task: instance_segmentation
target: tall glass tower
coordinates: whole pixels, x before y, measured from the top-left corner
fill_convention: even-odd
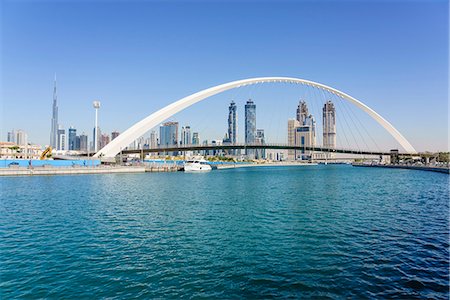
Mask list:
[[[57,145],[58,141],[58,116],[57,95],[56,75],[56,73],[55,76],[54,83],[53,102],[53,106],[51,124],[50,142],[50,146],[54,149],[57,149],[59,145]]]
[[[230,140],[231,144],[236,144],[237,142],[237,107],[234,101],[233,100],[230,104],[229,108],[228,123],[228,137]]]
[[[76,140],[76,130],[75,128],[71,126],[68,130],[68,146],[69,150],[77,150]]]
[[[250,99],[246,102],[245,108],[245,143],[248,144],[254,144],[256,139],[256,106],[253,101]],[[252,149],[246,149],[246,155],[253,156],[254,156],[254,150]]]
[[[163,147],[177,146],[179,141],[178,136],[178,122],[164,122],[160,127],[160,146]],[[178,152],[172,152],[169,154],[174,155],[178,155]]]

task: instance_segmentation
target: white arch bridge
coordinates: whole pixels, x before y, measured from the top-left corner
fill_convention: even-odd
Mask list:
[[[126,130],[107,145],[96,153],[93,157],[114,157],[134,141],[147,132],[175,114],[194,104],[214,95],[221,93],[228,90],[245,86],[263,83],[274,83],[278,82],[283,83],[301,84],[317,88],[335,95],[349,102],[365,112],[383,127],[400,145],[406,153],[416,153],[415,149],[397,129],[380,115],[362,102],[343,92],[323,84],[299,78],[285,77],[259,77],[240,80],[235,81],[215,86],[198,92],[183,98],[149,115]]]

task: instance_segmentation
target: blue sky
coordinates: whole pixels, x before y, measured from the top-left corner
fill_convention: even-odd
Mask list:
[[[100,124],[103,131],[124,130],[152,112],[182,97],[211,86],[243,78],[263,76],[293,76],[321,82],[341,90],[363,101],[392,123],[419,150],[448,150],[448,1],[161,1],[3,1],[1,5],[1,103],[1,138],[6,140],[6,132],[14,128],[28,131],[29,140],[41,144],[49,144],[53,77],[57,72],[60,121],[66,128],[72,124],[80,132],[92,133],[94,114],[91,103],[95,99],[101,99]],[[265,129],[267,141],[282,141],[285,137],[287,117],[294,117],[296,105],[303,92],[293,87],[270,85],[266,87],[248,88],[218,95],[171,118],[199,130],[202,139],[222,138],[226,130],[227,105],[232,97],[239,104],[240,136],[243,132],[243,104],[251,96],[257,104],[257,125]],[[397,145],[384,131],[367,120],[369,131],[384,149]],[[366,124],[366,116],[360,115],[362,123]],[[318,104],[315,117],[320,120]]]

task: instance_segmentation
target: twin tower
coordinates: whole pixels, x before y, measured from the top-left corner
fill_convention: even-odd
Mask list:
[[[309,114],[308,107],[305,101],[300,101],[296,113],[296,119],[290,119],[288,122],[288,144],[291,146],[316,147],[316,123],[312,114]],[[323,148],[336,148],[336,111],[333,102],[329,100],[324,105],[322,110],[323,114]],[[289,150],[288,155],[288,160],[307,160],[313,158],[324,158],[326,157],[318,157],[327,155],[329,158],[331,154],[313,153],[313,151],[307,150]]]

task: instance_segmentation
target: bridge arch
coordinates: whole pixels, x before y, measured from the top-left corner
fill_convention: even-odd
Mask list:
[[[192,105],[209,97],[234,88],[262,83],[276,83],[274,82],[301,84],[315,87],[332,93],[346,100],[361,109],[369,115],[394,137],[397,142],[403,147],[406,152],[411,153],[416,153],[414,148],[399,131],[380,115],[372,109],[360,101],[345,93],[323,84],[303,79],[290,77],[260,77],[234,81],[208,88],[183,98],[155,112],[138,122],[122,133],[107,145],[96,153],[93,157],[113,157],[118,154],[121,150],[127,147],[135,140],[173,115]]]

